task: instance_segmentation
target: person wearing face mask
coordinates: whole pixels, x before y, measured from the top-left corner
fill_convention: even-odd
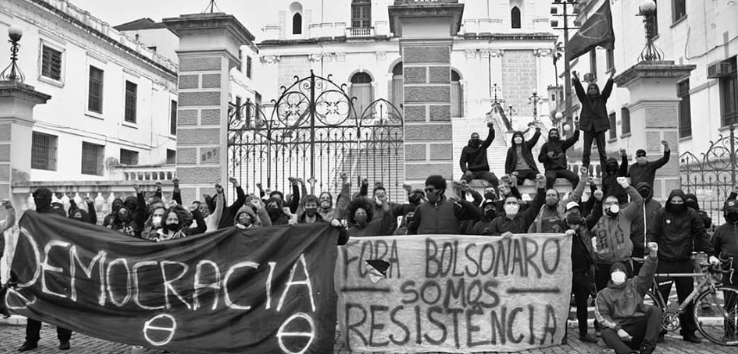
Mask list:
[[[97,224],[97,215],[94,204],[93,200],[89,197],[85,197],[84,200],[88,211],[79,208],[74,199],[70,197],[69,199],[70,205],[68,213],[69,218],[80,222],[89,223],[94,225]]]
[[[692,273],[694,265],[691,260],[692,252],[703,252],[709,255],[709,262],[714,265],[721,263],[713,254],[713,249],[703,223],[696,211],[688,207],[685,202],[686,197],[683,191],[675,189],[670,194],[663,208],[657,211],[648,226],[647,235],[649,242],[657,242],[659,246],[659,260],[658,273]],[[676,284],[676,289],[679,302],[682,303],[693,290],[694,284],[692,278],[678,277],[659,278],[659,283],[664,284],[658,288],[665,300],[669,296],[672,286],[672,282]],[[683,340],[699,344],[702,340],[695,335],[696,325],[694,318],[694,306],[691,302],[684,311],[680,314],[681,332]]]
[[[738,201],[731,199],[725,202],[724,213],[726,223],[717,228],[712,240],[712,245],[715,253],[719,258],[724,260],[723,269],[732,269],[734,273],[728,273],[723,275],[723,284],[738,287]],[[731,319],[726,319],[724,325],[724,341],[733,341],[738,339],[738,327],[733,323],[729,323]],[[733,293],[723,292],[725,304],[724,309],[728,312],[736,313],[738,310],[738,298]],[[729,257],[733,258],[733,262],[729,262]]]
[[[468,183],[475,179],[482,179],[488,181],[492,186],[497,187],[499,181],[496,175],[490,171],[487,155],[487,150],[491,145],[495,137],[495,133],[493,123],[487,123],[488,129],[488,136],[483,142],[478,133],[472,133],[468,145],[463,148],[460,157],[459,163],[463,175],[462,179]]]
[[[319,202],[318,198],[314,195],[307,195],[304,200],[304,203],[302,209],[302,214],[298,216],[298,224],[312,223],[327,221],[329,220],[324,220],[322,216],[318,212],[318,206]]]
[[[645,294],[652,284],[659,260],[657,255],[659,247],[656,243],[648,243],[649,254],[643,266],[637,276],[631,279],[627,279],[625,265],[621,263],[615,263],[609,269],[610,279],[607,287],[599,292],[595,301],[595,316],[602,325],[602,337],[607,347],[614,349],[616,354],[652,354],[657,346],[659,332],[661,328],[662,310],[657,306],[643,304]]]
[[[109,227],[114,230],[125,235],[133,237],[141,237],[141,232],[143,231],[145,220],[145,199],[139,185],[135,183],[134,188],[137,197],[128,197],[118,211],[115,218]]]
[[[632,201],[621,210],[617,197],[610,195],[604,198],[602,205],[602,215],[592,229],[596,263],[595,282],[598,291],[605,288],[609,279],[609,270],[613,263],[625,263],[629,277],[633,274],[631,257],[633,246],[630,236],[633,221],[641,211],[643,199],[639,193],[633,187],[629,185],[625,177],[618,177],[617,181],[630,197]]]
[[[468,220],[477,220],[482,218],[478,208],[470,202],[463,200],[449,200],[445,195],[447,184],[446,180],[440,175],[430,175],[425,182],[425,190],[427,201],[419,205],[415,210],[412,222],[408,226],[408,234],[459,234],[461,231],[461,221]]]
[[[572,294],[574,295],[579,331],[579,337],[582,342],[597,343],[597,339],[587,333],[588,308],[587,303],[590,294],[590,290],[593,285],[594,271],[594,251],[592,247],[589,227],[595,223],[594,217],[591,217],[586,220],[582,218],[580,207],[578,203],[571,201],[566,206],[565,215],[561,223],[562,229],[566,229],[566,234],[573,237],[572,242],[571,258],[573,275],[572,280]]]
[[[694,209],[698,214],[703,221],[705,229],[708,230],[712,227],[712,220],[710,216],[706,212],[700,208],[698,199],[696,195],[688,192],[685,196],[685,202],[689,208]]]
[[[572,83],[582,108],[580,114],[580,119],[579,128],[584,132],[583,145],[583,154],[582,161],[584,166],[590,166],[590,161],[591,149],[593,140],[596,141],[601,166],[607,160],[606,151],[606,143],[605,132],[609,130],[610,126],[606,104],[609,97],[612,91],[614,71],[613,69],[605,87],[600,94],[599,86],[595,82],[590,83],[585,93],[576,71],[573,72],[573,76]]]
[[[145,223],[144,229],[141,234],[141,238],[154,241],[155,238],[157,238],[160,231],[164,225],[163,219],[167,210],[163,207],[156,207],[152,212],[152,213]]]
[[[634,274],[638,273],[643,263],[645,253],[647,238],[647,228],[656,212],[658,210],[662,208],[661,204],[657,201],[653,199],[653,193],[649,184],[645,182],[640,182],[635,186],[638,192],[644,200],[641,210],[631,224],[631,229],[630,238],[633,244],[632,259],[634,260],[633,265]]]
[[[384,236],[391,234],[393,223],[393,219],[390,215],[380,218],[375,218],[375,210],[371,202],[368,198],[358,197],[349,202],[347,209],[347,220],[349,227],[347,231],[350,237]]]
[[[504,201],[504,215],[498,217],[493,220],[489,228],[489,234],[496,236],[501,236],[508,238],[516,234],[522,234],[527,232],[544,203],[546,198],[545,181],[545,176],[539,174],[536,179],[537,183],[537,192],[535,197],[529,207],[524,211],[520,211],[520,200],[515,197],[507,197]]]
[[[104,217],[103,224],[104,227],[109,227],[115,219],[119,209],[123,206],[123,200],[120,198],[115,198],[112,204],[111,212],[107,215]]]
[[[615,158],[609,158],[606,165],[603,170],[602,181],[602,190],[605,195],[617,197],[618,201],[622,206],[628,202],[628,196],[623,187],[618,182],[618,177],[625,177],[627,173],[627,152],[623,149],[618,150],[622,159],[620,165]]]
[[[661,143],[664,147],[663,157],[654,161],[647,161],[646,152],[643,148],[636,151],[636,162],[630,166],[627,177],[631,177],[631,184],[635,186],[641,182],[645,182],[652,186],[655,180],[655,174],[657,170],[669,162],[670,158],[670,149],[667,141],[662,139]]]
[[[575,144],[578,140],[580,135],[579,130],[575,128],[575,132],[573,136],[561,142],[558,129],[552,128],[549,132],[548,141],[542,146],[539,154],[538,161],[544,164],[545,174],[547,180],[546,189],[552,189],[557,178],[564,178],[571,182],[572,188],[576,188],[580,179],[575,173],[568,170],[566,152],[566,150]]]
[[[184,224],[182,211],[175,208],[170,208],[165,211],[161,220],[161,227],[149,236],[149,241],[158,242],[182,238],[203,233],[205,232],[207,228],[205,222],[197,208],[191,211],[197,226],[193,227]]]
[[[497,198],[495,199],[497,204],[497,214],[502,214],[504,211],[504,207],[505,199],[512,196],[518,199],[518,200],[522,200],[522,196],[517,188],[517,177],[514,175],[506,175],[502,176],[500,185],[498,187],[499,192]],[[488,199],[485,195],[485,199]]]
[[[559,233],[563,232],[560,221],[562,220],[566,205],[570,202],[581,202],[583,192],[586,185],[587,167],[581,167],[580,172],[583,178],[578,180],[577,186],[571,194],[566,198],[562,200],[558,191],[554,189],[547,189],[545,203],[527,232],[531,233]]]
[[[512,144],[508,150],[505,165],[505,174],[510,175],[517,174],[517,184],[522,185],[526,179],[535,180],[536,175],[540,173],[533,157],[532,150],[535,146],[541,134],[540,127],[536,127],[536,132],[530,140],[526,142],[522,132],[517,131],[513,133]]]
[[[265,207],[260,199],[253,197],[237,212],[234,222],[236,226],[243,229],[247,228],[262,227],[267,227],[271,226],[271,221]]]
[[[494,219],[497,218],[497,210],[496,201],[488,199],[483,202],[481,207],[483,215],[483,217],[481,220],[477,221],[472,230],[471,234],[476,235],[492,235],[490,228]]]

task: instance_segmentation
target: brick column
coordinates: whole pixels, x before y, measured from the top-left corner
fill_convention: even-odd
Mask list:
[[[212,193],[214,184],[219,183],[227,187],[227,129],[228,121],[230,69],[241,64],[239,59],[240,47],[252,43],[254,38],[235,17],[221,13],[184,15],[177,18],[164,19],[163,22],[180,37],[180,48],[177,52],[179,59],[178,119],[177,140],[177,175],[182,185],[182,196],[185,201],[198,200],[203,193]]]
[[[678,106],[680,101],[677,96],[676,85],[678,81],[689,76],[695,65],[674,65],[673,61],[639,62],[613,79],[618,86],[630,90],[630,102],[629,106],[631,121],[631,146],[636,149],[642,148],[647,151],[647,155],[651,160],[663,156],[663,146],[659,143],[665,139],[669,144],[671,151],[669,163],[657,170],[653,188],[655,199],[662,200],[666,198],[671,190],[680,188],[679,161],[678,116]]]

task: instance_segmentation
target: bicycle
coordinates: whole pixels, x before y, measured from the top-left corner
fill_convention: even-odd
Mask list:
[[[724,285],[717,279],[726,276],[731,277],[735,270],[724,270],[717,266],[700,263],[701,273],[658,273],[654,276],[652,289],[646,292],[644,299],[644,304],[658,306],[662,309],[662,328],[667,331],[678,331],[681,326],[679,316],[690,304],[694,304],[694,318],[700,333],[707,339],[716,344],[726,346],[738,346],[738,336],[730,337],[724,334],[730,331],[735,334],[738,327],[738,288],[728,285]],[[658,286],[671,283],[671,280],[660,283],[656,280],[661,277],[690,277],[698,279],[698,284],[684,301],[676,307],[670,305],[662,296]],[[728,260],[731,264],[733,260],[731,256]]]

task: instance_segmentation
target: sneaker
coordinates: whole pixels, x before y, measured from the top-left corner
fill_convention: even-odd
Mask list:
[[[71,346],[70,345],[70,341],[68,340],[60,340],[59,350],[69,350]]]
[[[640,350],[639,354],[652,354],[654,352],[655,348],[651,347],[642,347]]]
[[[698,344],[702,342],[703,341],[694,334],[686,334],[688,335],[683,335],[683,340],[686,341],[693,343]]]
[[[598,341],[595,337],[589,334],[586,334],[582,336],[579,336],[579,338],[581,342],[590,343],[597,343]]]
[[[22,346],[18,348],[18,351],[21,352],[29,351],[37,348],[38,346],[39,345],[35,342],[31,342],[25,341]]]

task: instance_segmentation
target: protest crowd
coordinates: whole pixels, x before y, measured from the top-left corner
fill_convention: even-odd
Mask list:
[[[182,201],[178,180],[174,180],[173,201],[163,202],[161,184],[153,195],[148,195],[135,185],[136,196],[115,200],[110,214],[98,221],[94,203],[88,198],[83,205],[54,203],[50,189],[40,188],[32,192],[37,212],[53,218],[68,218],[74,223],[98,224],[130,237],[157,242],[165,242],[232,227],[244,229],[315,223],[327,223],[340,231],[338,245],[345,245],[350,238],[395,235],[476,235],[509,239],[528,233],[552,233],[569,235],[572,239],[572,288],[580,340],[596,344],[598,331],[605,344],[617,353],[652,353],[664,335],[661,326],[661,309],[641,303],[645,292],[650,287],[655,273],[692,272],[692,252],[706,252],[710,263],[720,264],[730,257],[738,257],[738,207],[735,189],[729,198],[724,211],[727,222],[711,236],[706,232],[712,220],[699,207],[697,196],[678,190],[672,191],[663,206],[653,198],[654,173],[670,159],[669,145],[664,140],[664,155],[661,159],[649,161],[644,150],[636,151],[635,163],[629,166],[626,151],[620,150],[621,161],[604,156],[604,131],[600,129],[598,112],[604,109],[604,102],[590,101],[591,107],[585,104],[581,124],[570,138],[562,140],[557,129],[551,129],[537,157],[532,151],[541,134],[539,127],[528,142],[523,133],[515,133],[506,157],[505,174],[499,178],[489,170],[487,149],[495,138],[495,130],[490,122],[485,141],[475,132],[464,149],[459,162],[463,175],[462,181],[449,181],[438,175],[427,176],[423,190],[404,185],[407,194],[404,203],[390,202],[383,183],[361,179],[359,192],[352,196],[348,173],[341,174],[342,190],[336,197],[325,191],[318,196],[310,194],[302,178],[289,178],[290,191],[264,190],[259,183],[254,194],[247,194],[236,178],[228,179],[237,196],[234,201],[227,201],[224,185],[215,184],[212,196],[204,194],[202,200]],[[566,151],[579,140],[579,129],[584,132],[585,145],[598,144],[603,173],[600,186],[590,177],[587,162],[577,174],[567,169]],[[685,341],[700,343],[690,307],[682,315],[682,336]],[[26,351],[37,348],[41,323],[28,319],[26,342],[17,350]],[[674,278],[680,303],[693,289],[692,278]],[[530,202],[526,202],[518,189],[527,179],[535,183],[537,191]],[[10,216],[0,223],[0,232],[15,225],[15,213],[10,201],[2,201]],[[70,349],[71,330],[57,328],[61,351]],[[564,178],[571,182],[573,191],[565,196],[554,188],[556,178]],[[595,298],[596,319],[594,331],[587,324],[589,298]],[[476,179],[487,180],[488,185],[481,194],[471,187],[470,182]],[[576,93],[585,95],[580,83],[575,76]],[[733,275],[726,283],[738,286],[738,275]],[[613,83],[611,78],[601,96],[608,95]],[[659,289],[668,298],[672,285]],[[733,339],[737,334],[734,327],[725,336]],[[545,171],[539,171],[536,160],[544,165]],[[589,160],[589,149],[585,148],[585,160]],[[738,299],[731,299],[734,307]]]

